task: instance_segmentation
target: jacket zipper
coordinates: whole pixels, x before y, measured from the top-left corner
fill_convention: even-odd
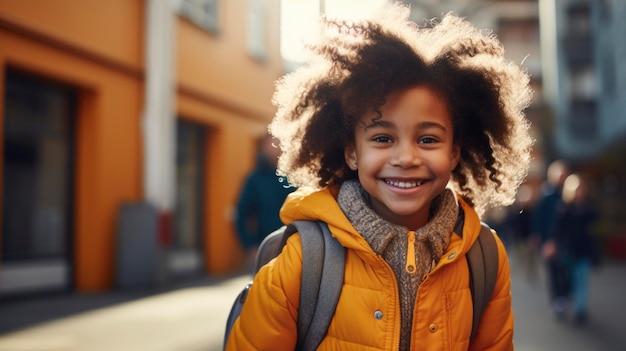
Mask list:
[[[408,243],[406,261],[405,269],[407,273],[412,274],[416,272],[416,268],[415,245],[415,232],[413,231],[409,231],[408,234]]]

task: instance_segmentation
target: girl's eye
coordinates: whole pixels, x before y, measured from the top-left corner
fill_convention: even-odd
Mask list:
[[[438,140],[432,137],[424,137],[419,139],[418,143],[423,144],[430,144],[438,142],[436,141]]]
[[[389,143],[392,141],[390,137],[384,135],[380,135],[373,138],[373,141],[380,143]]]

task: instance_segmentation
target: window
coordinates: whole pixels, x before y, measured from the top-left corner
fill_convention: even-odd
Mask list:
[[[216,34],[219,30],[219,18],[218,14],[219,4],[219,0],[173,0],[173,6],[176,12],[193,23],[209,32]]]

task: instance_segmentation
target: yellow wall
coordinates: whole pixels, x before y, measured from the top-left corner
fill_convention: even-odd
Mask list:
[[[9,66],[75,86],[78,91],[74,242],[75,287],[80,291],[99,291],[111,288],[114,280],[116,219],[119,206],[125,201],[143,201],[143,179],[142,138],[140,126],[144,94],[144,37],[145,3],[140,0],[85,1],[81,0],[0,0],[0,78]],[[278,43],[278,0],[270,0],[269,36],[268,59],[262,63],[255,61],[245,51],[245,21],[248,13],[242,11],[245,0],[220,1],[220,33],[213,36],[180,17],[176,21],[176,103],[178,116],[204,124],[209,131],[206,148],[205,242],[208,274],[228,273],[242,266],[243,254],[234,236],[231,214],[241,183],[254,161],[254,138],[262,134],[273,113],[271,98],[275,81],[282,72]],[[0,83],[0,111],[3,111],[4,88]]]

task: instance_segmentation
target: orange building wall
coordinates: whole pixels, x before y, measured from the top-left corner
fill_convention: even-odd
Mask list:
[[[82,1],[78,0],[28,0],[24,1],[6,0],[0,0],[0,17],[9,18],[14,22],[19,23],[35,32],[45,34],[50,37],[57,38],[78,49],[94,53],[114,62],[128,66],[138,70],[143,67],[144,1],[133,0]]]
[[[74,228],[74,267],[75,285],[78,291],[98,291],[110,288],[113,284],[116,211],[122,201],[141,199],[140,117],[143,101],[143,80],[140,68],[143,30],[143,4],[139,1],[110,1],[102,2],[29,0],[25,1],[3,1],[0,5],[0,60],[3,72],[10,67],[30,72],[39,76],[59,81],[76,87],[79,93],[79,103],[77,115],[77,141]],[[113,27],[109,21],[104,21],[104,16],[113,17],[120,12],[124,14]]]
[[[266,5],[268,10],[265,22],[267,59],[260,62],[251,57],[247,50],[247,24],[248,15],[245,4],[250,2],[245,0],[219,1],[219,32],[211,35],[181,17],[178,21],[176,42],[177,48],[177,70],[176,74],[180,84],[210,94],[223,97],[235,104],[246,106],[264,120],[271,118],[273,109],[270,103],[274,88],[274,81],[284,72],[280,55],[279,37],[280,33],[279,0],[267,0]]]
[[[85,1],[81,0],[0,0],[0,78],[9,66],[75,86],[78,91],[74,242],[74,272],[76,289],[83,292],[109,290],[114,283],[116,222],[118,208],[123,202],[143,200],[143,168],[141,118],[144,94],[145,3],[140,0]],[[176,109],[178,116],[204,124],[208,131],[206,150],[205,243],[206,269],[209,274],[225,274],[243,266],[244,256],[234,234],[232,218],[234,205],[244,178],[254,163],[254,139],[263,133],[274,112],[271,102],[275,80],[283,73],[279,52],[279,0],[269,0],[267,59],[263,62],[256,61],[247,54],[245,41],[247,12],[243,11],[246,0],[220,1],[220,30],[217,36],[203,31],[184,19],[177,17],[175,46]],[[0,113],[4,107],[0,97]],[[0,85],[0,96],[5,93]]]

